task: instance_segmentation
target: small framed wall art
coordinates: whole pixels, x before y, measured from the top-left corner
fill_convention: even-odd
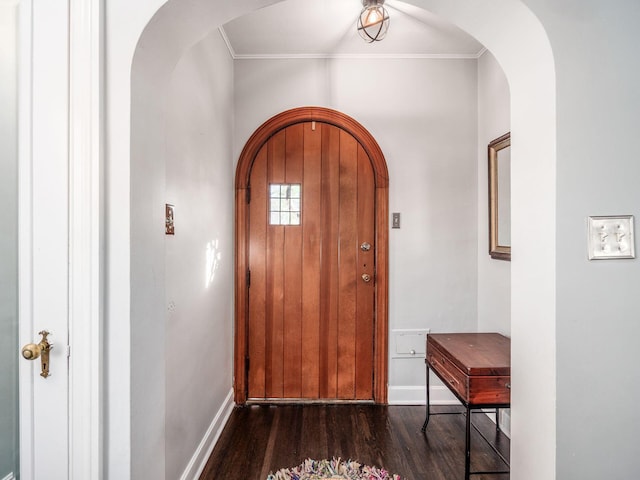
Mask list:
[[[174,205],[169,204],[165,204],[165,235],[175,235],[174,214]]]
[[[635,258],[634,235],[634,219],[633,215],[622,215],[618,216],[590,216],[588,219],[588,236],[589,260],[606,259],[630,259]]]

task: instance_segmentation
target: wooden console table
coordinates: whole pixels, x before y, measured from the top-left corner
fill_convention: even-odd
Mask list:
[[[428,334],[426,349],[426,381],[427,393],[426,418],[422,428],[425,433],[430,418],[429,391],[429,369],[433,371],[466,408],[466,437],[465,480],[468,480],[470,475],[508,473],[508,471],[470,472],[470,448],[471,410],[487,408],[496,408],[496,427],[499,429],[498,414],[500,408],[510,407],[510,339],[496,333],[452,333],[450,334]]]

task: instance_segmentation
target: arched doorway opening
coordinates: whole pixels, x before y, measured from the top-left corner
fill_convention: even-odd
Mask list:
[[[249,282],[243,272],[250,272],[249,250],[250,242],[249,229],[251,172],[256,158],[268,140],[278,133],[291,126],[311,122],[315,131],[315,123],[336,127],[354,138],[366,154],[372,170],[374,201],[372,216],[374,235],[375,269],[370,272],[374,278],[373,305],[366,315],[372,316],[373,327],[370,332],[373,349],[369,375],[373,374],[372,399],[378,403],[387,403],[387,372],[388,326],[387,312],[388,294],[388,176],[385,158],[377,142],[363,126],[349,116],[331,109],[316,107],[302,107],[287,111],[273,117],[258,128],[247,142],[240,156],[236,171],[236,235],[235,330],[235,373],[234,386],[236,403],[243,403],[247,400],[250,341],[249,328]],[[310,393],[310,399],[320,399],[321,393]],[[319,368],[310,362],[311,370]],[[314,296],[313,305],[320,299]],[[312,310],[321,308],[318,303]],[[347,283],[356,285],[348,279]],[[316,287],[321,288],[319,280]],[[310,272],[314,276],[319,272]],[[321,255],[320,246],[317,253]],[[305,395],[297,395],[300,399]]]
[[[406,0],[411,4],[442,16],[478,38],[495,56],[507,75],[512,92],[513,186],[513,242],[519,253],[512,263],[512,313],[513,371],[519,380],[514,382],[512,401],[513,423],[513,472],[528,472],[529,478],[549,478],[555,467],[555,427],[555,210],[555,131],[555,74],[551,49],[543,25],[522,1]],[[120,124],[112,132],[116,146],[111,155],[129,160],[127,147],[131,147],[131,174],[128,163],[114,169],[108,185],[129,184],[132,192],[144,192],[162,185],[167,154],[157,140],[167,135],[162,120],[166,114],[164,107],[172,70],[183,54],[209,31],[235,17],[255,10],[256,4],[247,0],[235,2],[209,1],[186,2],[175,0],[166,3],[151,20],[154,8],[142,13],[150,20],[141,37],[137,25],[144,25],[144,21],[126,26],[134,31],[121,35],[122,61],[109,70],[124,85],[132,63],[131,90],[114,88],[109,99],[109,107]],[[119,314],[111,321],[107,344],[116,345],[122,335],[136,345],[129,358],[121,358],[109,351],[110,368],[114,371],[129,370],[134,386],[140,378],[144,383],[131,391],[129,410],[145,411],[146,416],[133,416],[120,411],[110,417],[121,419],[120,433],[109,437],[115,452],[129,444],[129,424],[132,438],[137,438],[165,419],[163,402],[150,411],[144,407],[147,397],[164,398],[165,364],[157,361],[157,345],[165,345],[167,327],[161,324],[149,330],[149,318],[161,318],[166,278],[163,269],[153,270],[154,276],[146,275],[147,266],[154,268],[163,262],[163,239],[146,236],[150,218],[156,218],[157,203],[149,196],[131,199],[130,217],[121,220],[114,215],[115,228],[124,222],[126,238],[121,241],[128,246],[130,229],[130,254],[126,262],[113,255],[109,257],[109,269],[115,278],[131,279],[110,291],[108,309]],[[132,455],[136,460],[163,454],[161,441],[137,448],[149,451],[150,455]],[[111,399],[129,398],[129,389],[116,384],[109,389]],[[166,43],[166,31],[173,32],[171,46]],[[128,128],[129,101],[131,105],[132,128]],[[141,75],[152,76],[153,81],[140,81]],[[152,445],[160,445],[157,452],[151,452]],[[535,410],[539,415],[526,415]],[[151,162],[153,170],[145,168]],[[116,198],[119,192],[109,192]]]

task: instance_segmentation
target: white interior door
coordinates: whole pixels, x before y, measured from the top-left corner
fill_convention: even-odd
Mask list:
[[[11,292],[15,292],[13,303],[2,320],[10,334],[13,373],[3,376],[1,390],[11,397],[13,406],[10,436],[12,456],[0,466],[0,479],[53,480],[69,478],[69,380],[68,357],[69,281],[69,127],[68,8],[66,0],[1,0],[3,70],[2,81],[3,106],[10,105],[3,119],[4,146],[12,146],[12,155],[3,156],[3,164],[14,174],[4,179],[13,197],[4,201],[5,208],[12,213],[9,229],[13,234],[5,243],[13,240],[12,251],[5,253],[8,259],[13,258],[12,275],[3,279]],[[42,377],[41,358],[29,361],[19,357],[22,345],[40,342],[39,331],[48,331],[52,347],[48,364],[50,377]]]
[[[69,455],[68,408],[68,344],[69,292],[68,191],[69,163],[68,90],[68,9],[66,0],[35,0],[31,2],[20,2],[20,57],[24,63],[31,59],[30,67],[21,63],[19,89],[21,101],[20,110],[21,147],[19,154],[19,211],[20,345],[40,342],[39,332],[48,331],[52,348],[49,361],[49,378],[41,377],[41,360],[21,360],[20,387],[21,437],[21,479],[67,479]],[[26,43],[29,29],[31,44]]]
[[[102,178],[101,174],[102,102],[102,33],[103,13],[101,0],[0,0],[0,202],[0,373],[0,480],[19,478],[26,480],[101,479],[102,391],[101,352]],[[19,358],[22,345],[39,343],[44,330],[53,346],[48,363],[49,375],[43,378],[40,358],[30,361]]]
[[[0,480],[101,479],[102,391],[101,352],[102,260],[102,177],[101,173],[102,103],[102,33],[103,13],[101,0],[0,0],[0,223],[0,429]],[[22,360],[20,350],[26,344],[39,344],[44,330],[53,346],[49,354],[48,375],[43,376],[41,358]]]

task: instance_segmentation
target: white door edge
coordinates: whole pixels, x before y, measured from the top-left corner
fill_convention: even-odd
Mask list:
[[[32,39],[31,35],[32,5],[30,0],[25,0],[18,3],[18,31],[20,48],[18,69],[19,73],[18,84],[22,86],[18,91],[19,126],[18,143],[18,203],[19,207],[18,222],[19,247],[18,260],[19,280],[18,278],[19,340],[20,346],[33,341],[35,334],[32,321],[26,321],[33,318],[33,309],[32,284],[33,280],[32,253],[33,247],[32,230],[32,150],[31,146],[32,118],[32,70],[31,65]],[[33,420],[34,415],[33,396],[33,378],[31,366],[22,360],[19,364],[19,379],[20,466],[21,478],[32,479],[34,475]]]
[[[103,309],[103,168],[103,49],[103,0],[70,0],[70,44],[69,171],[69,254],[70,258],[69,301],[70,370],[69,387],[70,479],[97,480],[102,479],[103,383],[102,313]]]

